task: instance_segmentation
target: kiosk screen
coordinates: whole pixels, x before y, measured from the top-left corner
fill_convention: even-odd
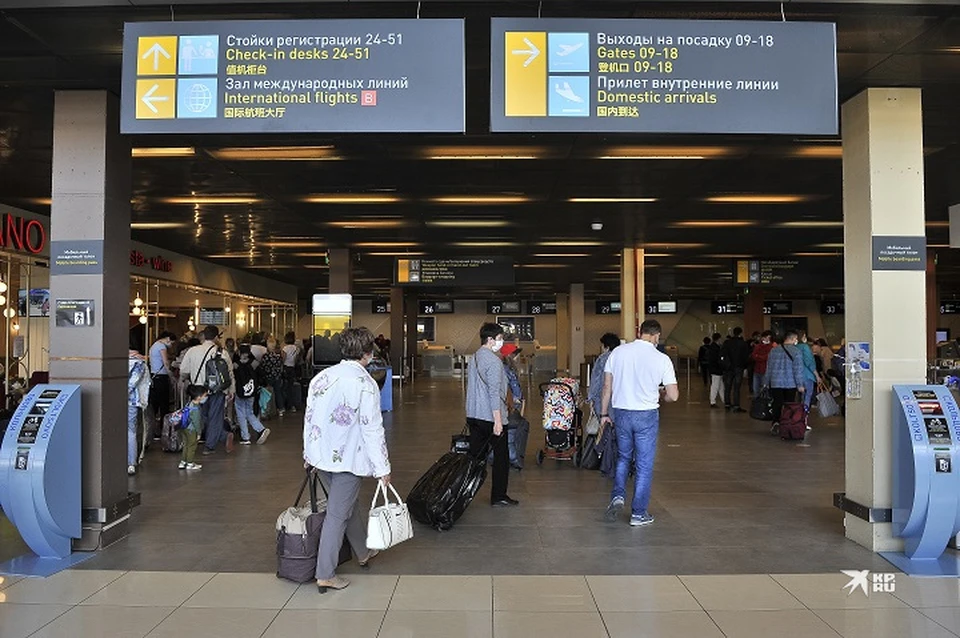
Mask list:
[[[924,421],[928,436],[929,443],[934,446],[943,445],[947,446],[951,445],[951,440],[947,420],[943,417],[935,417],[931,418],[925,418]]]
[[[42,421],[42,417],[27,417],[21,427],[17,441],[20,444],[35,444]]]

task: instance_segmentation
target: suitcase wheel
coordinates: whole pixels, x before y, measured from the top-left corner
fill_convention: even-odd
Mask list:
[[[780,430],[780,426],[778,423],[774,423],[776,424],[773,424],[770,430],[770,435],[775,436],[779,435]]]

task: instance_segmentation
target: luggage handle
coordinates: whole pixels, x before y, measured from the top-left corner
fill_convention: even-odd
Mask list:
[[[373,497],[371,505],[371,511],[377,506],[377,502],[380,495],[383,495],[384,506],[389,506],[391,503],[387,489],[389,488],[396,500],[396,504],[401,504],[403,503],[402,499],[392,484],[385,487],[382,481],[378,480],[377,484],[377,488]]]
[[[310,505],[313,513],[318,513],[317,492],[316,487],[319,482],[319,478],[316,472],[316,468],[308,467],[305,471],[305,476],[301,485],[294,503],[294,507],[298,507],[308,484],[310,487]],[[329,499],[329,494],[321,482],[320,486],[324,493],[325,498]]]

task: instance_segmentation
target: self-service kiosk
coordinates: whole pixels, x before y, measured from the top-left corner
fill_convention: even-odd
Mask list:
[[[22,557],[0,567],[0,572],[45,575],[30,567],[39,561],[47,561],[47,565],[68,559],[71,554],[71,539],[81,537],[81,408],[80,387],[76,385],[44,385],[35,386],[23,399],[6,429],[0,451],[0,503],[6,516],[19,531],[24,541],[37,555]]]
[[[881,553],[885,558],[908,574],[934,576],[960,575],[960,563],[954,553],[944,553],[948,544],[960,531],[960,409],[949,389],[943,386],[899,386],[893,386],[893,500],[892,522],[894,534],[904,539],[904,553]]]

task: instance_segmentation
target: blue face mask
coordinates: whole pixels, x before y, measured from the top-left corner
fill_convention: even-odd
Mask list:
[[[203,404],[207,401],[208,397],[209,396],[203,396],[198,402],[198,404],[202,405]]]

